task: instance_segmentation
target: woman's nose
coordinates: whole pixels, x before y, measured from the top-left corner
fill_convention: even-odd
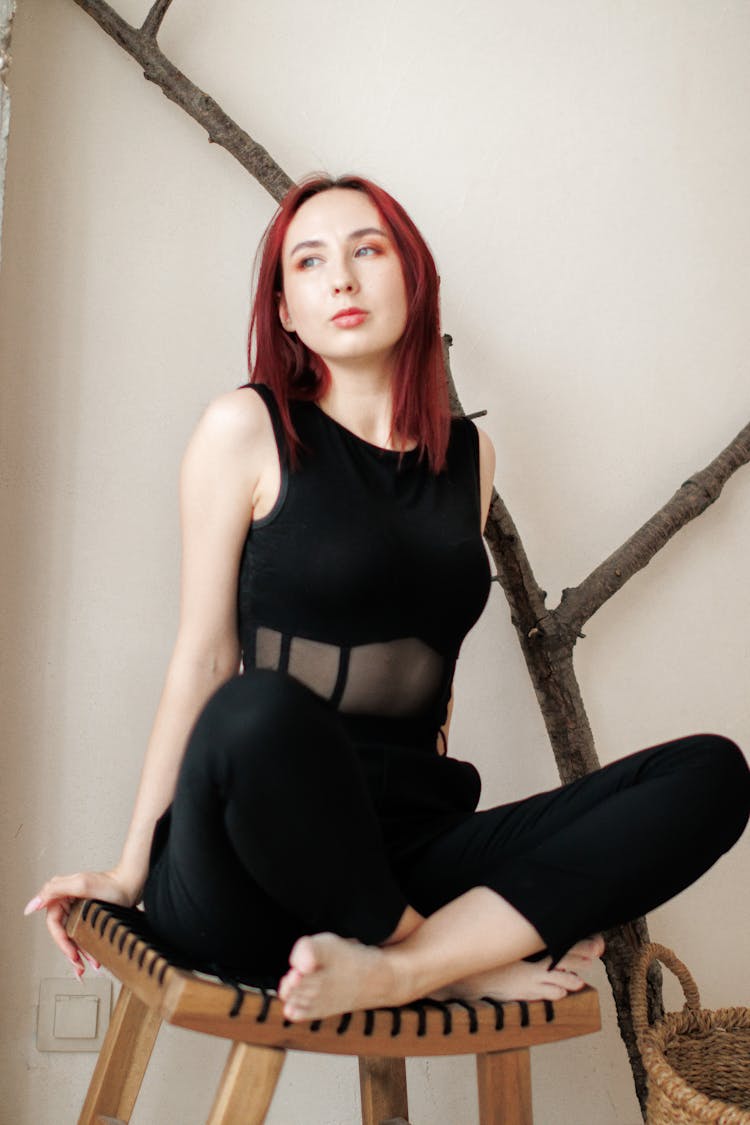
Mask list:
[[[332,292],[335,294],[353,292],[357,286],[354,274],[346,263],[340,263],[333,272],[331,282]]]

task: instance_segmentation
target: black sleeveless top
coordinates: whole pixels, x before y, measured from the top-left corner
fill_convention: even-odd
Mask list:
[[[278,408],[269,387],[252,383],[248,388],[261,395],[269,411],[279,451],[282,475],[279,497],[270,513],[252,523],[241,556],[238,592],[238,624],[244,667],[274,668],[289,673],[335,707],[353,739],[363,742],[377,740],[435,747],[437,732],[445,717],[457,655],[464,638],[481,613],[488,596],[491,575],[481,533],[478,436],[472,421],[453,418],[445,470],[435,475],[414,450],[401,455],[365,441],[328,416],[314,402],[291,402],[291,419],[302,444],[299,467],[291,471]]]

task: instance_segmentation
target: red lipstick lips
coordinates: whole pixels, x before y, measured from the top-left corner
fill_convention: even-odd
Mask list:
[[[344,328],[355,327],[362,323],[367,316],[367,312],[356,307],[351,307],[346,309],[341,310],[332,317],[332,320],[336,325]]]

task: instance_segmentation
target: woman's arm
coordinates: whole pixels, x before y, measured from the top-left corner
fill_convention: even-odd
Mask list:
[[[220,397],[207,409],[190,442],[181,469],[180,502],[183,541],[179,631],[147,750],[131,822],[120,859],[112,870],[54,877],[43,886],[26,910],[47,908],[48,927],[57,944],[81,972],[82,967],[76,947],[65,934],[64,923],[73,898],[94,897],[129,905],[139,902],[146,876],[154,824],[172,799],[188,735],[202,707],[213,692],[238,671],[240,654],[236,626],[237,579],[240,555],[253,510],[260,512],[269,509],[278,490],[278,459],[270,421],[265,406],[255,393],[239,390]]]
[[[493,443],[485,431],[477,427],[479,442],[480,503],[481,509],[481,526],[483,531],[488,517],[491,501],[496,463],[496,458]]]
[[[488,516],[492,493],[496,460],[494,447],[489,437],[481,428],[477,427],[479,439],[480,510],[481,514],[481,526],[483,530]],[[437,751],[441,755],[447,754],[448,734],[453,710],[454,698],[452,690],[447,707],[446,718],[438,733]]]
[[[186,451],[181,471],[180,500],[183,544],[179,629],[148,747],[129,831],[116,871],[136,902],[145,882],[154,823],[172,800],[187,738],[201,710],[213,692],[238,671],[240,654],[236,628],[237,578],[240,554],[250,521],[258,470],[253,474],[257,450],[257,435],[252,432],[254,418],[244,408],[259,401],[253,392],[236,392],[213,403],[202,419]]]

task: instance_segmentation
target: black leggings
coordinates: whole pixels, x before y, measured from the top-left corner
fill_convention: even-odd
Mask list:
[[[428,750],[391,744],[351,742],[337,713],[301,684],[278,672],[252,671],[225,684],[206,705],[189,741],[173,804],[157,827],[144,900],[148,916],[161,937],[200,966],[216,968],[244,980],[266,980],[284,971],[291,946],[301,934],[328,930],[375,945],[391,935],[408,903],[427,916],[476,885],[493,888],[533,924],[554,958],[581,938],[650,911],[695,881],[741,836],[750,810],[750,770],[733,742],[714,735],[695,735],[639,752],[561,788],[478,813],[471,811],[479,793],[474,767]]]

